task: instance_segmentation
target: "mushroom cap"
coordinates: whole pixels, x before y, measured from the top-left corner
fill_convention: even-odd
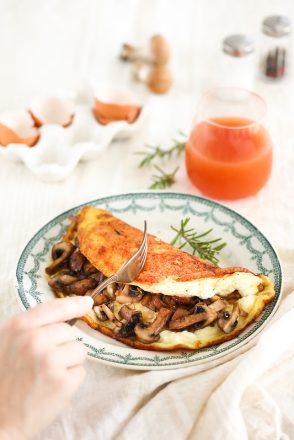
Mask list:
[[[141,342],[149,344],[150,343],[156,342],[160,339],[160,335],[158,333],[156,334],[150,331],[149,332],[149,327],[147,327],[142,324],[137,324],[135,327],[135,333],[137,337]]]
[[[76,248],[72,243],[64,241],[62,241],[55,244],[52,249],[52,256],[53,260],[52,262],[45,270],[48,275],[52,275],[54,274],[62,268],[67,260],[74,251]]]
[[[156,34],[151,37],[150,42],[150,50],[152,54],[154,64],[164,66],[162,65],[166,65],[169,61],[170,57],[170,50],[169,45],[167,41],[162,35]]]

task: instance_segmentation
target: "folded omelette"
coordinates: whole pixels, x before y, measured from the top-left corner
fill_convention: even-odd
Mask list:
[[[129,284],[114,283],[96,296],[93,311],[82,319],[93,328],[132,347],[151,350],[197,349],[220,343],[235,337],[259,316],[266,304],[272,300],[275,294],[272,281],[263,274],[256,275],[244,267],[234,267],[222,268],[176,248],[148,233],[148,254],[144,268],[137,278]],[[49,284],[57,296],[62,297],[69,295],[83,295],[90,292],[102,281],[116,272],[128,258],[136,252],[143,238],[143,232],[124,222],[103,209],[87,206],[73,220],[63,240],[52,247],[52,260],[46,270],[49,277]]]

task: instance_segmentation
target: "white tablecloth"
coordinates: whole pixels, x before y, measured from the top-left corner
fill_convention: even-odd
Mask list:
[[[19,310],[15,293],[15,268],[20,253],[31,236],[45,223],[56,215],[73,206],[106,195],[148,188],[151,172],[137,169],[138,158],[133,153],[148,143],[161,143],[167,146],[179,129],[189,132],[197,100],[203,91],[217,84],[217,59],[221,38],[230,32],[248,32],[258,37],[261,19],[270,13],[285,12],[294,17],[293,1],[252,1],[215,0],[147,1],[129,0],[42,2],[34,0],[22,3],[4,0],[0,4],[0,21],[2,37],[0,41],[1,66],[0,73],[0,110],[25,106],[35,95],[66,88],[74,88],[88,77],[122,86],[131,87],[128,68],[118,63],[117,54],[122,43],[142,41],[154,32],[162,32],[170,41],[173,55],[172,66],[176,84],[167,96],[150,96],[151,119],[139,136],[127,142],[115,142],[94,162],[81,163],[66,181],[55,184],[46,183],[36,179],[22,164],[9,163],[0,158],[0,195],[1,211],[0,230],[2,247],[0,320],[4,320]],[[293,351],[293,315],[284,314],[293,307],[294,274],[294,184],[293,79],[277,84],[267,84],[257,80],[255,88],[265,99],[268,105],[268,125],[275,147],[274,169],[269,183],[256,197],[225,203],[247,217],[263,231],[280,252],[285,272],[285,300],[269,333],[265,333],[258,346],[251,351],[218,366],[201,371],[194,369],[158,372],[138,372],[116,369],[88,361],[86,381],[73,400],[71,407],[41,436],[41,440],[82,439],[185,439],[279,439],[294,438]],[[188,182],[182,158],[170,164],[171,169],[177,163],[181,166],[174,190],[198,194],[197,190]]]

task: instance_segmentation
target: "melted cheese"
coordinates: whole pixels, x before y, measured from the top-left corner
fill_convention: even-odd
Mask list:
[[[225,297],[237,289],[242,297],[256,294],[258,291],[258,285],[261,284],[261,278],[251,273],[241,272],[235,272],[235,273],[221,277],[197,279],[197,280],[186,282],[173,282],[173,280],[166,280],[156,286],[156,292],[155,292],[153,287],[149,289],[154,293],[161,293],[165,295],[174,296],[196,296],[202,299],[207,299],[215,295],[219,295]]]
[[[249,295],[245,297],[239,299],[238,302],[243,310],[247,313],[251,313],[250,312],[253,307],[256,297],[255,295]]]
[[[175,345],[184,344],[188,346],[195,343],[197,341],[205,342],[213,339],[220,336],[221,332],[218,327],[213,327],[209,326],[202,329],[200,329],[195,332],[190,332],[186,330],[180,332],[176,332],[165,330],[160,333],[160,343],[170,345],[170,344]]]

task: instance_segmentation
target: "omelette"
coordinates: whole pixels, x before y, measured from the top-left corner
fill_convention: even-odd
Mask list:
[[[271,279],[262,274],[255,274],[244,267],[232,267],[222,268],[177,248],[148,233],[148,252],[145,266],[139,275],[132,283],[126,284],[113,283],[96,296],[92,312],[82,318],[92,328],[135,348],[153,350],[200,349],[232,339],[239,334],[259,316],[266,304],[274,298],[274,287]],[[52,247],[52,260],[46,269],[49,285],[58,297],[88,294],[107,277],[113,275],[137,250],[142,240],[143,232],[115,217],[109,211],[86,205],[72,221],[62,241]]]

